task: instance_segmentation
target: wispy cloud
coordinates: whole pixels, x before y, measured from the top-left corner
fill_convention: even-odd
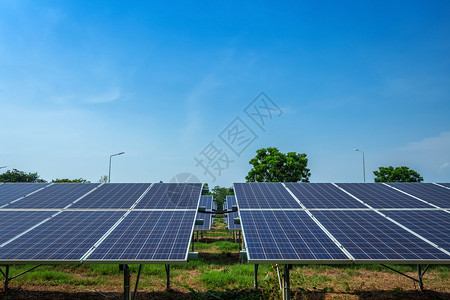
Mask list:
[[[121,94],[120,89],[116,87],[112,88],[111,89],[99,94],[86,97],[84,101],[82,102],[94,104],[106,103],[114,101],[120,98]]]

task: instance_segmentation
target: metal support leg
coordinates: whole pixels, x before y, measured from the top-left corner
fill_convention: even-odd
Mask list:
[[[139,268],[136,281],[135,288],[133,295],[132,300],[135,300],[137,294],[139,282],[141,272],[142,268],[142,263],[141,265],[140,263]]]
[[[258,289],[258,266],[260,265],[256,264],[254,266],[254,288],[257,289]]]
[[[192,250],[190,251],[194,252],[194,245],[195,241],[194,234],[193,232],[192,239],[192,243],[191,241],[192,245]]]
[[[123,264],[124,280],[124,299],[126,300],[130,300],[131,296],[130,279],[130,270],[128,265],[126,263],[124,266]]]
[[[199,231],[197,231],[197,242],[199,242]]]
[[[5,274],[4,274],[5,276],[4,291],[7,291],[8,290],[9,280],[10,280],[9,275],[9,267],[11,266],[7,265],[6,264]]]
[[[241,233],[242,232],[238,231],[238,236],[239,250],[240,252],[242,250],[241,243]]]
[[[284,300],[289,300],[290,298],[290,287],[289,270],[289,264],[286,264],[284,267]]]
[[[167,280],[166,283],[166,287],[168,291],[170,288],[170,266],[171,265],[167,264],[165,266]]]
[[[201,233],[201,238],[203,241],[203,230]]]
[[[424,288],[422,278],[423,275],[421,271],[421,265],[419,264],[417,265],[418,271],[418,281],[420,290],[423,292]]]

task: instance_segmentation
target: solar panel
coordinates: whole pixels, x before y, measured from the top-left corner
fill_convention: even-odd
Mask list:
[[[48,218],[56,212],[54,211],[0,211],[0,220],[2,220],[1,228],[0,233],[0,245],[6,242],[16,236],[22,233],[32,227]]]
[[[337,185],[367,204],[374,208],[433,208],[432,206],[396,190],[381,183],[339,183]]]
[[[4,206],[10,202],[18,199],[25,196],[30,193],[34,192],[39,189],[43,188],[49,184],[35,183],[6,183],[1,185],[0,186],[0,207]]]
[[[240,213],[249,262],[258,263],[300,263],[313,262],[317,263],[324,262],[349,262],[349,259],[340,249],[304,211],[280,211],[270,211],[266,210],[262,211],[257,211],[241,210]]]
[[[180,210],[178,211],[132,211],[114,230],[83,262],[128,261],[138,262],[153,261],[169,262],[172,261],[186,261],[196,212],[191,210],[187,211]]]
[[[212,216],[213,215],[209,214],[198,213],[197,218],[199,219],[203,219],[203,225],[196,225],[194,226],[194,230],[211,230]],[[206,211],[212,211],[212,207],[213,197],[208,195],[206,196],[201,196],[199,206],[204,206],[206,209]]]
[[[239,213],[238,212],[234,212],[232,213],[228,213],[227,221],[228,225],[227,226],[229,230],[241,230],[241,225],[239,224],[234,224],[234,219],[239,217]],[[226,196],[227,209],[230,210],[232,210],[232,206],[235,205],[236,205],[236,201],[235,196]]]
[[[88,183],[84,184],[80,183],[55,183],[42,190],[37,192],[7,206],[4,208],[39,208],[43,209],[48,208],[64,208],[99,185],[98,183]]]
[[[395,210],[393,211],[382,211],[382,213],[393,219],[411,230],[446,250],[450,252],[450,213],[439,210]]]
[[[450,188],[450,183],[439,183],[439,184],[448,188]]]
[[[0,263],[7,263],[13,261],[55,262],[62,261],[66,262],[75,261],[79,261],[84,254],[123,216],[124,212],[102,211],[64,211],[56,216],[8,244],[0,248]]]
[[[368,263],[376,261],[377,263],[388,262],[405,262],[415,263],[427,261],[436,263],[440,260],[449,260],[450,256],[380,215],[373,211],[336,211],[328,210],[320,211],[310,211],[320,222],[343,246],[355,259],[356,263]]]
[[[287,209],[292,208],[301,209],[299,203],[295,200],[281,183],[235,183],[234,188],[239,208],[244,209],[250,208],[254,209],[265,208],[285,208]]]
[[[149,183],[108,183],[102,185],[96,190],[80,200],[73,204],[70,208],[109,209],[128,209],[135,203],[151,184]]]
[[[286,183],[286,185],[303,205],[307,208],[313,209],[314,208],[367,208],[366,206],[350,196],[332,184],[330,183]]]
[[[398,189],[435,205],[442,208],[450,208],[450,189],[443,188],[437,185],[430,183],[388,183],[388,185]]]
[[[198,183],[155,183],[148,192],[137,205],[135,209],[197,209],[199,198],[201,194],[202,184]]]

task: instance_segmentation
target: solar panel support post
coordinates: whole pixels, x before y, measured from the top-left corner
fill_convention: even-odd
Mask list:
[[[166,276],[166,289],[169,290],[170,288],[170,266],[169,264],[165,264]]]
[[[142,268],[142,264],[140,264],[139,267],[136,281],[135,288],[133,295],[132,300],[135,300],[137,294],[138,288],[140,277],[141,272]]]
[[[260,265],[256,264],[254,266],[254,288],[257,289],[258,289],[258,277],[257,279],[258,273],[258,266]]]
[[[423,276],[430,266],[431,265],[427,265],[427,266],[423,272],[421,270],[421,266],[420,264],[416,265],[418,266],[418,277],[419,287],[422,292],[424,291],[423,280]]]
[[[4,291],[7,291],[8,290],[9,278],[9,265],[6,265],[4,276],[5,276]]]
[[[239,230],[238,232],[238,236],[239,250],[240,252],[242,250],[241,243],[241,234]]]
[[[124,264],[123,266],[124,278],[124,299],[126,300],[130,300],[131,298],[130,278],[130,270],[128,264]]]
[[[423,276],[426,272],[429,269],[430,265],[427,265],[427,266],[423,272],[421,270],[421,265],[418,264],[418,279],[412,277],[399,271],[388,266],[383,264],[380,264],[383,266],[406,277],[414,281],[419,283],[419,287],[422,292],[424,290],[423,281]]]
[[[286,264],[284,267],[284,295],[283,299],[285,300],[289,300],[290,298],[290,287],[289,270],[289,264]]]

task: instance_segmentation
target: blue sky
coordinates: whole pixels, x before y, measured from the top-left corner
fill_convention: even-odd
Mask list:
[[[408,166],[419,172],[427,182],[450,182],[450,3],[445,1],[302,1],[281,3],[260,1],[154,2],[92,1],[0,1],[0,166],[38,173],[44,179],[81,177],[95,182],[108,172],[109,155],[125,150],[125,155],[113,158],[111,182],[167,182],[180,173],[190,173],[211,185],[228,185],[242,181],[250,169],[248,162],[259,148],[274,146],[285,152],[293,151],[308,154],[312,182],[362,182],[362,155],[352,150],[357,147],[365,152],[367,181],[373,181],[372,171],[381,166]],[[263,90],[280,110],[273,113],[262,129],[243,111]],[[237,117],[254,137],[237,156],[221,136]],[[223,158],[221,173],[210,164],[209,170],[215,177],[197,165],[210,145],[229,161],[225,169]]]

